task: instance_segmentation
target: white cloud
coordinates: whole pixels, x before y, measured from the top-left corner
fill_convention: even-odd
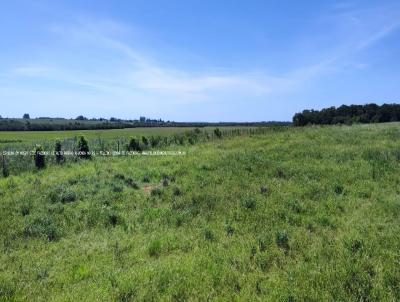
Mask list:
[[[294,90],[300,87],[303,83],[326,73],[337,72],[342,68],[365,68],[365,64],[349,62],[351,56],[374,45],[397,29],[400,23],[385,24],[378,29],[370,30],[356,38],[351,43],[345,42],[337,47],[338,51],[334,51],[326,59],[304,67],[291,70],[282,75],[270,75],[266,71],[252,70],[233,70],[221,72],[212,72],[208,67],[201,71],[194,71],[189,68],[177,68],[163,65],[134,46],[141,42],[123,38],[130,33],[130,28],[109,20],[86,20],[81,18],[76,24],[52,26],[50,30],[60,39],[68,42],[73,41],[70,52],[76,52],[77,61],[84,61],[85,56],[90,59],[97,60],[90,56],[93,50],[103,53],[112,63],[101,61],[97,62],[96,71],[83,67],[76,66],[70,67],[61,60],[47,65],[56,67],[49,68],[46,64],[19,66],[12,71],[12,76],[41,77],[95,90],[99,92],[110,94],[130,101],[139,95],[142,99],[151,100],[162,99],[163,102],[176,103],[204,102],[215,101],[221,97],[229,98],[246,97],[266,97],[270,95]],[[347,20],[362,19],[359,14],[355,16],[346,11]],[[117,57],[116,63],[111,60]]]
[[[16,67],[16,68],[12,70],[12,74],[19,76],[32,77],[40,77],[45,76],[52,70],[48,67],[42,66],[19,66],[21,67]]]

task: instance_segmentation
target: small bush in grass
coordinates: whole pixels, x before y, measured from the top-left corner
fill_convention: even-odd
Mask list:
[[[148,252],[149,256],[154,257],[158,257],[161,253],[162,245],[160,240],[153,240],[150,244],[148,248]]]
[[[8,165],[6,158],[3,154],[2,157],[2,174],[4,178],[7,178],[9,176],[9,172]]]
[[[151,196],[161,196],[162,194],[162,190],[159,188],[155,188],[151,190]]]
[[[115,300],[122,302],[135,301],[135,297],[137,294],[137,289],[135,286],[135,284],[133,284],[130,282],[126,283],[128,284],[120,285],[118,286],[118,290],[117,299]]]
[[[257,204],[256,201],[257,200],[251,199],[247,199],[243,202],[243,206],[247,209],[249,210],[253,210],[255,209]]]
[[[117,179],[121,180],[125,180],[125,176],[122,174],[116,174],[114,177]]]
[[[287,231],[280,231],[276,233],[276,242],[277,246],[286,250],[289,250],[289,238],[287,233],[285,232]]]
[[[20,211],[20,212],[22,216],[26,216],[30,214],[30,208],[31,208],[29,204],[23,204],[22,206],[21,204]]]
[[[63,162],[64,160],[64,156],[63,156],[61,148],[62,148],[61,142],[60,140],[56,140],[55,145],[55,150],[56,162],[59,164]]]
[[[260,252],[264,252],[266,251],[268,246],[272,244],[273,241],[268,234],[263,234],[258,237],[258,244]]]
[[[163,187],[167,187],[169,184],[169,182],[167,178],[164,178],[163,182],[162,183]]]
[[[342,194],[344,189],[343,186],[339,185],[337,185],[334,187],[334,191],[337,195],[341,195]]]
[[[215,240],[215,236],[214,234],[210,229],[206,229],[205,231],[204,229],[204,236],[205,240],[209,241],[213,241]]]
[[[107,217],[108,224],[114,227],[122,222],[122,218],[115,212],[110,212]]]
[[[149,175],[145,175],[145,177],[144,175],[142,181],[145,183],[149,183],[150,181],[151,180]]]
[[[363,241],[359,239],[354,239],[347,243],[347,248],[354,254],[359,252],[363,250],[364,245]]]
[[[129,178],[125,180],[125,184],[130,187],[137,190],[138,188],[139,190],[139,185],[131,178]]]
[[[79,135],[77,146],[78,152],[78,156],[83,159],[90,159],[91,157],[89,150],[88,142],[85,137],[81,135],[80,137]]]
[[[266,186],[261,186],[260,191],[261,194],[267,194],[268,192],[268,187]]]
[[[52,219],[48,217],[35,217],[31,219],[30,219],[24,229],[24,235],[28,237],[43,237],[47,239],[49,241],[55,241],[59,239],[60,235],[60,233]]]
[[[226,231],[228,236],[232,236],[233,235],[235,230],[232,225],[228,224],[226,226]]]
[[[174,196],[178,196],[182,195],[182,192],[180,188],[178,187],[174,187],[173,192]]]
[[[63,191],[60,196],[60,199],[62,203],[70,203],[76,201],[77,197],[77,194],[73,191],[68,189],[64,191]]]
[[[144,146],[145,144],[146,148],[149,144],[149,143],[148,139],[144,136],[142,136],[142,142]]]
[[[0,279],[0,301],[15,301],[15,294],[16,292],[15,287],[12,282],[8,282],[8,280]]]
[[[214,134],[217,138],[221,138],[222,137],[222,133],[220,129],[219,128],[215,128],[214,130]]]
[[[141,149],[140,145],[139,140],[135,139],[134,137],[130,137],[128,144],[128,151],[133,151],[140,152],[141,150]]]
[[[184,222],[185,219],[183,214],[177,214],[175,218],[175,225],[178,227],[182,226]]]
[[[43,146],[38,145],[35,147],[34,156],[35,165],[37,169],[41,169],[45,168],[45,158],[44,151],[42,147]]]
[[[123,192],[123,188],[122,186],[118,184],[112,183],[111,188],[112,191],[116,193],[118,193]]]

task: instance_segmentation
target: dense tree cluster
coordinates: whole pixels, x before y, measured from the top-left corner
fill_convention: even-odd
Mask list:
[[[311,124],[323,124],[327,125],[332,124],[341,124],[364,123],[378,123],[400,121],[400,104],[384,104],[380,106],[372,103],[371,104],[361,105],[343,105],[339,107],[332,107],[323,109],[319,111],[317,110],[305,110],[300,113],[296,113],[293,118],[293,124],[296,126],[303,126]]]

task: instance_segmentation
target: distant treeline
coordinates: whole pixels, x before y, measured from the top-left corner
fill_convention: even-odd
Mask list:
[[[322,124],[326,125],[333,124],[342,124],[365,123],[379,123],[400,121],[400,104],[384,104],[380,106],[376,104],[372,103],[371,104],[361,105],[343,105],[339,107],[332,107],[323,109],[319,111],[317,110],[305,110],[300,113],[296,113],[293,118],[293,124],[296,126],[303,126],[311,124]]]
[[[1,118],[0,116],[0,131],[52,131],[75,130],[88,130],[111,129],[133,128],[142,127],[205,127],[210,126],[214,127],[233,126],[270,126],[289,125],[289,122],[265,122],[245,123],[225,122],[217,123],[195,122],[176,122],[157,120],[148,120],[144,121],[136,120],[124,120],[113,118],[109,120],[103,119],[93,119],[89,120],[84,118],[71,119],[51,118],[37,118],[33,119],[27,118],[19,119]]]

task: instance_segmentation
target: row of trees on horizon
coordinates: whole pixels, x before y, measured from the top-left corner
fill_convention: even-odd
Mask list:
[[[111,129],[117,129],[143,127],[203,127],[212,126],[216,127],[231,126],[249,126],[290,125],[290,122],[220,122],[216,123],[202,122],[184,122],[164,121],[160,119],[153,119],[142,117],[138,119],[130,120],[121,119],[113,117],[109,119],[103,118],[93,118],[89,119],[82,115],[80,115],[74,119],[42,117],[31,119],[29,114],[25,113],[22,118],[0,118],[0,131],[52,131],[75,130],[88,130]]]
[[[320,110],[304,110],[300,113],[296,113],[293,117],[293,125],[296,126],[316,125],[347,124],[349,125],[355,123],[379,123],[400,121],[400,104],[384,104],[380,106],[371,102],[370,104],[360,105],[343,105],[339,107],[331,107]]]

